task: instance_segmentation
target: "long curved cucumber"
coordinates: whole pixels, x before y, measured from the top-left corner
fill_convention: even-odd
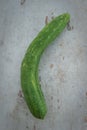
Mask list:
[[[31,112],[36,118],[43,119],[47,112],[47,108],[44,96],[41,89],[39,82],[38,75],[38,68],[39,62],[41,55],[46,47],[61,33],[69,21],[70,19],[70,15],[67,13],[65,13],[55,18],[48,24],[43,28],[37,36],[32,42],[28,48],[26,52],[23,60],[21,66],[21,84],[25,99],[26,102]]]

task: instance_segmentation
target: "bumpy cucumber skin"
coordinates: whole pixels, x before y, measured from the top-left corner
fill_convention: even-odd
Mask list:
[[[42,29],[35,39],[32,42],[28,48],[25,55],[21,65],[21,84],[25,99],[28,106],[31,112],[36,118],[43,119],[47,112],[47,108],[44,96],[39,83],[38,74],[38,68],[39,62],[41,55],[46,47],[61,33],[69,21],[70,19],[70,15],[67,13],[66,13],[59,16],[54,19]]]

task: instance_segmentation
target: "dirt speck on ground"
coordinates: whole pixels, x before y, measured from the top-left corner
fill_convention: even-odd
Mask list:
[[[50,68],[53,68],[55,66],[52,64],[50,64]]]
[[[49,24],[48,23],[48,16],[46,16],[45,19],[45,25]]]
[[[34,124],[33,130],[36,130],[36,125]]]
[[[4,41],[2,40],[0,40],[0,46],[4,45]]]
[[[76,55],[80,55],[84,52],[84,48],[80,47],[78,47],[78,54]]]
[[[61,47],[65,46],[64,45],[64,42],[62,42],[58,45]]]
[[[58,78],[60,82],[64,82],[65,78],[65,73],[59,66],[58,69],[57,78]]]
[[[58,104],[60,101],[58,98],[57,100]]]
[[[26,112],[26,116],[28,116],[28,112]]]
[[[85,94],[87,98],[87,91]]]
[[[14,119],[17,119],[18,117],[18,113],[17,115],[18,109],[19,111],[18,105],[16,105],[12,112],[13,113],[8,114]]]
[[[51,100],[53,100],[53,96],[51,96]]]
[[[39,76],[39,81],[41,81],[41,76]]]
[[[26,0],[21,0],[20,3],[22,6],[24,4]]]
[[[22,94],[22,92],[23,91],[19,90],[16,101],[16,103],[12,111],[9,115],[14,119],[18,119],[19,121],[20,117],[20,113],[23,112],[27,117],[28,115],[28,108],[25,102],[24,98]]]
[[[58,106],[58,109],[60,109],[60,106]]]
[[[87,116],[84,117],[84,122],[87,123]]]
[[[30,127],[26,126],[27,129]]]
[[[74,27],[70,25],[70,20],[67,24],[67,30],[69,31],[73,30]]]
[[[18,95],[20,98],[24,98],[22,91],[23,90],[19,90]]]
[[[62,56],[63,60],[65,59],[64,55],[63,58]]]
[[[83,62],[85,55],[85,51],[86,53],[85,47],[80,47],[78,46],[77,52],[76,55],[76,59],[77,57],[80,61],[81,59],[81,62]]]

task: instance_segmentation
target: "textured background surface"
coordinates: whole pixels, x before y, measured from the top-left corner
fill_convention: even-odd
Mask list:
[[[58,130],[87,130],[87,0],[44,0],[45,1],[37,0],[25,0],[24,3],[20,0],[0,0],[0,129],[3,130]],[[38,120],[33,117],[28,109],[24,100],[21,96],[20,75],[20,66],[26,50],[29,45],[33,39],[38,33],[45,25],[45,19],[47,15],[50,21],[52,16],[56,16],[65,12],[69,12],[71,15],[71,21],[70,25],[74,27],[70,31],[66,28],[59,38],[56,39],[45,51],[42,56],[39,67],[39,73],[41,85],[45,96],[48,108],[48,112],[44,120]]]

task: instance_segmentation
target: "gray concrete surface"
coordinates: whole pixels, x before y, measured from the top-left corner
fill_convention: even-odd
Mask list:
[[[87,130],[87,0],[27,0],[23,1],[19,0],[0,0],[0,130],[60,130]],[[38,33],[45,25],[45,19],[47,15],[50,21],[52,16],[56,16],[65,12],[69,12],[71,16],[71,21],[70,25],[74,27],[70,31],[66,28],[59,38],[56,39],[45,51],[42,56],[39,67],[39,75],[41,79],[41,86],[43,90],[46,100],[48,108],[48,112],[44,120],[39,120],[34,118],[29,111],[25,102],[20,93],[21,89],[20,80],[20,66],[26,50],[29,45],[33,39]]]

